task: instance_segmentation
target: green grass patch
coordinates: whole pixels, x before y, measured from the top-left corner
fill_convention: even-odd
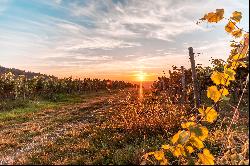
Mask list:
[[[105,91],[101,91],[99,92],[94,92],[78,95],[80,94],[72,94],[74,95],[66,94],[57,94],[56,100],[55,101],[47,100],[41,98],[34,101],[32,100],[17,100],[7,101],[1,102],[1,105],[4,105],[4,109],[0,109],[0,120],[3,121],[9,121],[14,120],[21,123],[24,122],[28,121],[28,118],[24,116],[25,117],[20,117],[28,113],[36,112],[40,110],[49,109],[58,109],[63,106],[70,104],[74,104],[84,102],[88,100],[89,99],[107,94],[107,92]]]

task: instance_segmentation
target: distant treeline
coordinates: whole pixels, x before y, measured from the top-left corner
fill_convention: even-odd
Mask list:
[[[56,78],[54,77],[56,76],[47,75],[39,73],[37,73],[29,71],[22,70],[13,68],[8,68],[0,66],[0,75],[11,72],[12,73],[16,76],[23,75],[28,78],[32,78],[36,76],[43,76],[47,78],[52,77]]]
[[[131,87],[135,87],[137,85],[122,81],[116,81],[86,78],[82,79],[74,79],[71,77],[60,79],[54,76],[50,76],[38,73],[28,72],[16,69],[10,69],[2,67],[0,69],[0,100],[13,99],[33,99],[39,97],[44,97],[52,99],[58,94],[64,93],[65,94],[79,94],[89,92],[96,92],[102,90],[107,90],[122,89]]]

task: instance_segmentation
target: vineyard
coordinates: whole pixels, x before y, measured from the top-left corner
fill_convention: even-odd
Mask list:
[[[122,81],[117,81],[105,80],[85,78],[84,80],[76,79],[72,79],[72,77],[61,79],[54,77],[43,75],[35,76],[32,78],[28,78],[24,75],[15,75],[10,72],[0,75],[0,83],[1,91],[0,89],[1,106],[4,105],[4,102],[12,100],[21,100],[32,99],[34,100],[40,97],[44,98],[49,100],[56,101],[58,95],[63,94],[81,94],[93,92],[97,92],[103,90],[109,91],[109,90],[129,88],[136,87],[136,85]]]
[[[226,61],[219,59],[210,59],[211,66],[204,67],[200,64],[195,64],[193,48],[189,48],[190,68],[174,66],[168,72],[168,76],[164,73],[154,81],[150,89],[145,89],[141,86],[123,81],[119,81],[84,78],[85,79],[62,78],[32,73],[30,77],[24,73],[11,72],[6,70],[0,75],[0,164],[53,164],[57,165],[66,164],[89,165],[95,164],[102,165],[129,165],[220,165],[249,165],[249,89],[248,85],[249,77],[249,33],[237,26],[242,17],[241,12],[234,11],[229,19],[224,16],[224,9],[217,9],[216,11],[205,14],[196,24],[226,22],[225,31],[232,37],[232,41],[228,41],[231,47],[231,51]]]
[[[153,92],[156,94],[164,93],[171,98],[170,101],[176,103],[194,103],[193,96],[194,96],[193,92],[192,73],[191,69],[184,69],[182,73],[182,68],[178,68],[174,65],[171,70],[173,71],[169,70],[169,77],[163,76],[158,78],[158,80],[154,82],[152,86],[153,88]],[[213,85],[213,81],[209,78],[214,71],[222,71],[224,66],[226,62],[221,59],[211,59],[211,63],[213,67],[208,66],[208,67],[197,66],[196,68],[198,88],[199,90],[200,102],[203,103],[207,100],[202,96],[206,95],[206,91],[208,87]],[[237,103],[239,96],[242,92],[244,86],[244,82],[248,74],[248,69],[244,67],[239,67],[236,71],[235,78],[236,76],[235,83],[234,81],[228,90],[232,95],[232,102]],[[185,85],[182,84],[181,81],[184,76],[185,80]],[[245,63],[247,60],[245,58]],[[247,92],[245,95],[247,96]]]

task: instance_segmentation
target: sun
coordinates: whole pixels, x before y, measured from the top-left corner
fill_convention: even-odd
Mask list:
[[[137,77],[138,81],[142,82],[145,81],[146,74],[144,73],[138,73]]]
[[[139,81],[144,81],[145,80],[145,76],[143,75],[139,75],[138,77]]]

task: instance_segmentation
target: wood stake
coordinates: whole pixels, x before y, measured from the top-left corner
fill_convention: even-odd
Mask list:
[[[189,49],[189,53],[191,65],[192,77],[193,86],[194,94],[194,103],[196,108],[199,108],[200,106],[200,99],[198,91],[198,85],[196,73],[195,67],[195,63],[193,49],[192,47],[187,48]]]
[[[186,92],[185,77],[185,73],[184,68],[185,67],[181,66],[182,78],[181,77],[182,89],[182,102],[185,103],[186,103]]]

